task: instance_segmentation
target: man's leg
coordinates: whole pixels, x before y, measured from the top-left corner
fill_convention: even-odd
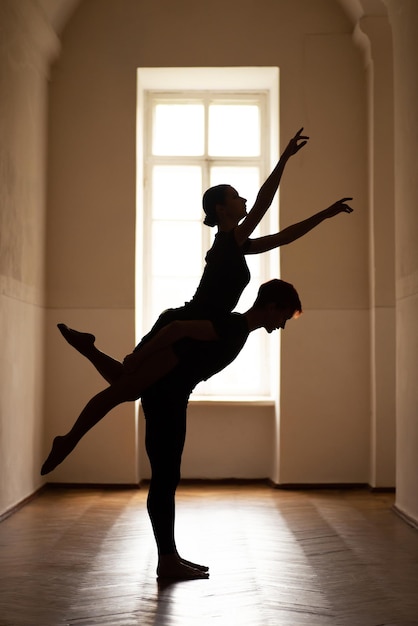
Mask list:
[[[174,394],[162,385],[156,387],[148,393],[143,398],[143,406],[146,418],[146,449],[150,461],[152,473],[148,497],[147,506],[157,545],[158,553],[158,562],[157,573],[160,578],[182,579],[203,578],[208,578],[207,567],[194,564],[181,558],[177,551],[174,532],[175,516],[175,494],[180,478],[180,467],[186,432],[186,415],[188,394]]]

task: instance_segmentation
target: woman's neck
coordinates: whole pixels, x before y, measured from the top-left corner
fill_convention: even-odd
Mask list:
[[[236,228],[238,224],[234,222],[231,220],[224,220],[218,224],[218,232],[230,232]]]

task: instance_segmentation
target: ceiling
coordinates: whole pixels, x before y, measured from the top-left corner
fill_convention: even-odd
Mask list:
[[[387,14],[387,8],[384,0],[333,0],[339,4],[354,27],[361,18],[370,15],[374,16]],[[60,35],[67,21],[77,6],[82,0],[37,0],[57,34]]]

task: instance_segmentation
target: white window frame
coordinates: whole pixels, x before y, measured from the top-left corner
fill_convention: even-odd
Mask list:
[[[144,316],[143,303],[149,292],[149,285],[143,268],[147,266],[149,252],[143,242],[149,234],[150,221],[144,208],[147,204],[147,198],[143,191],[147,186],[144,156],[148,150],[143,141],[151,134],[147,132],[147,125],[151,123],[147,99],[150,92],[155,96],[168,97],[172,91],[186,99],[195,97],[197,91],[200,98],[205,91],[210,98],[210,92],[217,92],[230,99],[253,93],[265,93],[267,105],[264,117],[267,127],[261,131],[262,137],[269,133],[269,151],[268,155],[262,138],[261,153],[261,181],[263,181],[278,158],[278,68],[138,68],[137,159],[137,212],[136,253],[136,327],[137,341],[147,332],[154,321]],[[277,332],[274,337],[268,336],[271,343],[270,362],[266,371],[270,372],[270,394],[246,398],[241,395],[233,397],[198,396],[193,393],[191,401],[257,401],[277,401],[279,373],[279,340]],[[277,250],[265,254],[263,260],[267,278],[278,276],[279,256]],[[262,234],[278,231],[278,213],[277,206],[273,205],[263,222]],[[203,251],[210,247],[210,237],[214,235],[213,229],[202,227]],[[204,181],[205,189],[210,185]],[[249,157],[243,158],[248,163]]]

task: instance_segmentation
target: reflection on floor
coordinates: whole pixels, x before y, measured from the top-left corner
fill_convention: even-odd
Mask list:
[[[247,485],[183,486],[179,489],[177,511],[177,543],[182,557],[210,566],[210,579],[160,585],[155,577],[156,553],[146,509],[147,490],[87,489],[48,489],[0,524],[0,626],[61,626],[65,625],[102,626],[300,626],[366,626],[389,625],[404,626],[418,624],[418,533],[392,512],[393,495],[346,490],[292,491],[275,490],[263,484]]]

